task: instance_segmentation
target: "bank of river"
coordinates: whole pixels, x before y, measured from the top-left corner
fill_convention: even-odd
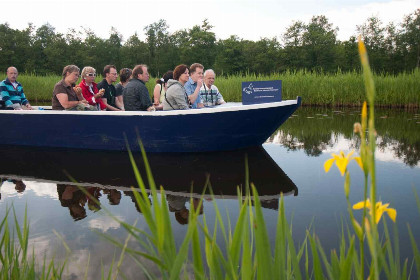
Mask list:
[[[105,233],[124,241],[127,233],[119,224],[105,214],[101,208],[83,195],[61,171],[65,169],[87,188],[108,209],[117,217],[130,224],[136,221],[139,228],[145,229],[144,217],[135,204],[130,186],[135,184],[127,154],[94,152],[78,153],[61,150],[33,152],[23,156],[25,151],[14,150],[2,153],[3,160],[0,164],[1,177],[6,178],[1,187],[0,213],[4,213],[7,206],[13,204],[17,213],[18,221],[22,221],[26,204],[30,223],[30,245],[36,244],[35,253],[37,259],[41,263],[45,254],[58,260],[64,259],[66,253],[61,241],[54,235],[53,230],[57,231],[72,251],[64,276],[82,278],[89,259],[88,279],[100,279],[102,262],[106,272],[117,250],[108,242],[101,238],[95,231]],[[356,109],[337,110],[303,107],[266,141],[262,149],[246,150],[249,155],[250,181],[255,183],[263,202],[263,211],[271,242],[274,243],[279,195],[284,192],[287,218],[293,225],[293,239],[299,243],[305,238],[306,230],[311,225],[327,252],[334,248],[338,249],[342,224],[348,222],[343,186],[343,179],[335,168],[326,174],[323,169],[323,163],[334,153],[359,149],[360,141],[353,133],[353,123],[360,120],[360,111]],[[376,158],[378,198],[397,210],[397,226],[399,233],[401,256],[412,261],[412,250],[407,231],[408,222],[419,245],[420,231],[419,216],[413,191],[420,193],[420,116],[419,112],[396,110],[376,110],[377,147]],[[226,224],[228,212],[230,221],[234,224],[238,217],[238,201],[235,188],[245,184],[244,157],[242,152],[159,156],[150,155],[150,162],[157,183],[162,184],[168,193],[169,209],[176,242],[180,245],[186,233],[185,220],[178,213],[190,208],[188,191],[193,187],[195,199],[199,199],[207,173],[215,191],[215,201],[208,195],[203,201],[203,212],[210,227],[214,227],[215,215],[214,202],[220,208]],[[363,173],[353,161],[348,167],[352,178],[350,201],[355,203],[363,199]],[[143,271],[127,257],[120,268],[128,278],[139,278]],[[130,248],[139,248],[135,241],[130,241]],[[361,212],[355,212],[357,220],[361,219]]]
[[[321,74],[304,71],[287,71],[282,73],[275,73],[268,75],[258,75],[251,74],[245,75],[217,76],[215,84],[223,95],[225,100],[231,102],[240,102],[242,99],[242,92],[241,83],[247,81],[282,80],[282,95],[283,99],[296,99],[296,96],[301,96],[303,105],[338,106],[360,106],[366,97],[363,75],[355,71],[347,73],[338,72],[334,74]],[[401,73],[396,75],[386,74],[378,74],[373,76],[376,88],[375,104],[379,106],[392,107],[419,108],[420,104],[420,71],[416,70],[410,73]],[[39,76],[20,74],[18,79],[23,85],[26,94],[28,98],[32,103],[45,102],[51,102],[52,93],[55,84],[62,78],[57,75],[43,76]],[[155,84],[155,78],[151,78],[146,85],[151,95]],[[95,82],[99,82],[103,78],[97,77]]]

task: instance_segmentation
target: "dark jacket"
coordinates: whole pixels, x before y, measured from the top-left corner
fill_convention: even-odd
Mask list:
[[[152,107],[152,102],[150,98],[149,93],[143,81],[135,78],[130,80],[126,86],[123,91],[123,99],[124,107],[126,111],[146,111],[151,105]]]

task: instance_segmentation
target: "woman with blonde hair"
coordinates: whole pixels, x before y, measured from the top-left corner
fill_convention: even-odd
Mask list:
[[[97,85],[94,81],[96,76],[96,71],[93,67],[87,66],[82,69],[81,77],[82,79],[79,86],[82,90],[82,94],[84,98],[88,101],[89,105],[96,107],[99,110],[106,110],[106,104],[102,101],[102,97],[104,93],[104,89],[98,90]]]
[[[167,88],[167,84],[168,80],[173,79],[173,71],[169,71],[164,74],[162,78],[156,80],[156,83],[153,94],[153,104],[157,110],[162,110],[163,105],[162,104],[165,97],[166,92]]]

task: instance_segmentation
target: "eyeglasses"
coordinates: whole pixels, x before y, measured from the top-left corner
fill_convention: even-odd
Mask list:
[[[96,77],[96,73],[90,73],[85,76],[93,77]]]
[[[118,76],[118,73],[109,73],[112,75]]]

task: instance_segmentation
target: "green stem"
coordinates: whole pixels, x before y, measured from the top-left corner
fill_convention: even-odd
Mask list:
[[[362,223],[362,227],[363,237],[364,238],[360,239],[360,251],[361,269],[361,279],[364,279],[364,246],[365,226],[365,221],[367,210],[365,206],[363,209]],[[367,199],[367,194],[368,178],[367,174],[365,174],[364,181],[364,198],[365,204]]]

